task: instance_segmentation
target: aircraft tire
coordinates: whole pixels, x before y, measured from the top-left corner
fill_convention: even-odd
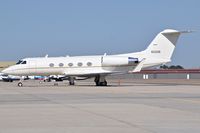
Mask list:
[[[96,84],[96,86],[100,86],[100,82],[95,82]]]
[[[23,85],[22,81],[21,83],[20,81],[18,84],[18,87],[22,87]]]
[[[105,82],[96,82],[96,86],[107,86],[107,81],[103,81]]]
[[[75,82],[74,81],[70,81],[69,84],[70,85],[75,85]]]

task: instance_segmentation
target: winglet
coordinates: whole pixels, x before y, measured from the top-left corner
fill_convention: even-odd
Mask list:
[[[146,59],[147,58],[143,58],[139,64],[135,67],[133,71],[130,71],[131,73],[140,72],[143,66]]]

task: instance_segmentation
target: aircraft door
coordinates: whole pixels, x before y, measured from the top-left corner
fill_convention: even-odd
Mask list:
[[[29,65],[29,71],[30,75],[36,75],[37,71],[37,65],[36,61],[32,60],[30,60]]]

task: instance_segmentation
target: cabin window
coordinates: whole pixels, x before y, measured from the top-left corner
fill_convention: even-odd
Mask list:
[[[63,67],[65,65],[63,63],[59,63],[59,67]]]
[[[49,64],[50,67],[54,67],[54,64],[52,63]]]
[[[93,63],[89,62],[88,61],[87,66],[92,66],[92,64]]]
[[[27,61],[24,61],[20,64],[27,64]]]
[[[80,62],[76,64],[79,66],[80,67],[84,64]]]
[[[73,66],[73,63],[68,63],[68,66],[71,67]]]

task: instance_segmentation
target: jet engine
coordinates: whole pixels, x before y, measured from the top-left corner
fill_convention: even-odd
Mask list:
[[[124,66],[137,64],[139,62],[138,59],[139,58],[130,57],[126,57],[112,56],[103,56],[102,59],[102,66]]]

